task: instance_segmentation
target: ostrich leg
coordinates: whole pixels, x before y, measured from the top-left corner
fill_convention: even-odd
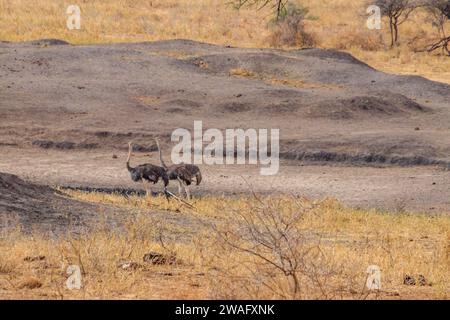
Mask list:
[[[146,190],[146,195],[147,197],[152,195],[152,190],[149,182],[147,182],[143,180],[142,182],[145,192]]]
[[[178,189],[178,195],[181,196],[182,196],[183,192],[183,183],[180,178],[177,178],[179,184]]]
[[[188,185],[184,185],[184,187],[186,194],[188,200],[191,200],[191,197],[189,187]]]

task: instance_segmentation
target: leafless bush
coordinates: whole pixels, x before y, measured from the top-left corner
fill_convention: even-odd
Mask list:
[[[361,30],[360,32],[356,32],[352,31],[353,32],[344,33],[341,35],[340,40],[336,45],[336,49],[342,50],[349,49],[353,47],[358,47],[366,51],[376,51],[381,49],[384,47],[382,35],[378,34],[368,31]]]
[[[250,204],[245,208],[237,210],[228,210],[224,208],[226,219],[219,225],[213,227],[215,234],[213,255],[209,254],[207,258],[212,267],[213,278],[217,283],[214,287],[220,288],[218,292],[218,297],[225,298],[250,298],[257,299],[261,298],[292,299],[318,298],[322,299],[337,298],[344,292],[349,292],[348,287],[354,285],[349,281],[342,283],[344,268],[334,261],[332,256],[325,253],[320,244],[320,237],[302,228],[304,217],[314,214],[314,206],[305,204],[300,199],[293,197],[288,199],[273,201],[258,199],[257,204]]]

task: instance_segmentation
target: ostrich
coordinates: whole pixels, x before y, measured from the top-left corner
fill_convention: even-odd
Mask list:
[[[151,187],[147,188],[145,183],[151,183],[156,184],[160,178],[163,180],[164,186],[164,192],[167,198],[167,193],[166,191],[169,181],[165,168],[156,165],[150,164],[143,164],[133,168],[130,165],[130,160],[132,152],[132,142],[129,142],[129,150],[127,159],[126,166],[131,175],[131,179],[135,182],[142,182],[146,191],[147,195],[151,195]]]
[[[190,201],[191,197],[189,187],[194,179],[195,177],[196,185],[199,185],[202,179],[202,176],[199,167],[195,165],[182,163],[180,164],[174,164],[170,166],[166,165],[162,157],[162,153],[158,138],[155,138],[156,143],[158,148],[161,165],[166,169],[167,175],[170,180],[177,180],[179,183],[179,187],[178,192],[180,196],[182,193],[182,189],[184,188],[187,197]]]

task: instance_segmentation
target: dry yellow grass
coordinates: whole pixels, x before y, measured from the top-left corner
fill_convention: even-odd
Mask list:
[[[82,23],[81,30],[70,31],[66,27],[66,10],[69,2],[50,0],[39,1],[32,4],[26,0],[0,0],[0,39],[10,41],[22,41],[43,38],[57,38],[76,44],[148,41],[179,38],[185,38],[212,43],[248,47],[267,47],[271,30],[268,26],[269,8],[258,11],[246,8],[238,12],[220,0],[198,0],[194,1],[166,0],[112,0],[108,1],[98,0],[80,1]],[[362,1],[340,0],[304,0],[299,2],[310,8],[310,15],[315,18],[306,23],[307,31],[313,33],[318,42],[318,47],[335,48],[347,51],[376,68],[387,72],[422,75],[434,80],[450,83],[450,58],[436,54],[414,53],[413,48],[417,47],[436,36],[436,32],[425,20],[424,14],[419,12],[408,22],[401,26],[400,35],[403,46],[392,50],[382,43],[388,43],[388,29],[385,21],[382,31],[369,31],[365,25],[365,9]]]
[[[449,216],[381,212],[374,210],[359,210],[346,208],[333,200],[311,202],[288,196],[269,197],[258,200],[252,197],[230,199],[212,197],[194,200],[195,210],[189,209],[174,201],[168,202],[163,198],[143,198],[68,191],[69,195],[80,200],[105,203],[130,209],[130,215],[123,229],[112,230],[101,223],[89,234],[51,239],[36,235],[25,235],[19,230],[11,230],[0,237],[0,298],[41,298],[45,299],[102,298],[120,299],[141,298],[191,299],[212,298],[282,298],[370,299],[379,298],[387,299],[412,298],[429,299],[450,297],[449,277],[450,251],[450,220]],[[256,256],[230,246],[238,244],[247,248],[255,248],[254,244],[248,242],[243,238],[233,240],[232,236],[260,211],[288,219],[303,209],[302,218],[293,227],[302,240],[295,249],[295,255],[301,255],[303,266],[298,270],[302,291],[294,294],[288,277]],[[151,266],[142,261],[143,255],[149,251],[174,252],[181,263],[174,265]],[[367,267],[374,264],[380,266],[382,273],[382,290],[376,294],[364,291]],[[154,212],[175,213],[199,226],[199,230],[193,233],[161,219],[154,219]],[[67,267],[72,264],[80,265],[83,272],[83,286],[81,290],[68,290],[65,286]],[[409,286],[402,284],[405,273],[414,276],[423,275],[431,285],[421,286]],[[139,266],[132,270],[122,270],[117,264],[129,261],[136,262]],[[272,259],[272,252],[262,252]],[[287,236],[295,236],[287,230]]]
[[[272,85],[284,86],[300,88],[307,88],[312,89],[316,88],[335,89],[339,89],[342,87],[336,85],[320,83],[316,83],[305,81],[300,79],[284,78],[279,78],[270,74],[256,73],[250,70],[242,68],[237,68],[229,70],[229,75],[232,76],[239,77],[256,79]]]
[[[0,298],[41,298],[45,299],[102,298],[126,299],[135,298],[172,298],[189,299],[219,297],[244,298],[289,298],[290,284],[286,277],[277,273],[253,255],[232,248],[200,221],[209,219],[218,223],[220,232],[235,232],[237,212],[248,218],[261,206],[255,198],[203,198],[195,201],[196,211],[189,210],[175,202],[167,203],[165,199],[126,198],[110,195],[67,192],[79,200],[105,203],[128,208],[131,217],[123,230],[111,230],[101,223],[89,234],[52,239],[37,235],[25,235],[19,230],[10,230],[0,236]],[[402,213],[390,213],[346,208],[331,200],[316,203],[295,228],[310,236],[299,250],[321,251],[307,258],[307,263],[316,263],[318,268],[315,272],[316,282],[312,286],[310,277],[304,275],[305,291],[297,298],[365,298],[363,291],[366,267],[375,264],[381,266],[383,287],[379,295],[383,298],[449,298],[450,217]],[[68,31],[65,25],[67,2],[44,0],[30,4],[29,0],[0,0],[0,40],[21,41],[43,38],[60,38],[75,44],[145,41],[180,38],[245,47],[267,47],[270,30],[267,26],[268,11],[247,9],[237,12],[218,0],[183,1],[179,0],[85,0],[79,2],[82,12],[82,30]],[[419,13],[413,20],[401,26],[402,46],[390,50],[380,43],[380,38],[386,42],[387,28],[380,33],[366,30],[361,1],[339,0],[305,1],[315,19],[307,22],[307,30],[314,34],[321,47],[345,50],[378,69],[390,72],[422,75],[432,79],[450,83],[450,58],[436,54],[414,53],[415,37],[432,38],[434,32]],[[180,265],[158,266],[143,264],[142,256],[149,251],[167,251],[157,239],[158,229],[152,214],[155,210],[182,215],[201,225],[201,230],[184,242],[169,240],[165,245],[183,261]],[[263,199],[268,208],[289,216],[298,209],[298,201],[286,196]],[[69,291],[65,286],[67,267],[73,263],[83,267],[83,289]],[[247,70],[230,70],[232,76],[255,77],[282,85],[299,86],[315,85],[292,79],[276,79],[255,74]],[[405,274],[425,276],[432,286],[405,286],[402,279]],[[127,261],[139,262],[137,270],[121,270],[116,264]],[[168,223],[162,226],[168,235],[185,232]],[[183,53],[173,52],[168,55],[178,58],[186,58]],[[151,101],[154,97],[135,97],[139,101]],[[367,298],[377,298],[374,293]],[[261,289],[256,283],[265,285]]]

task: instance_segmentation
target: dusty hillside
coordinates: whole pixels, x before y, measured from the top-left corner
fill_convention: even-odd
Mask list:
[[[109,225],[115,225],[122,220],[117,214],[124,211],[109,206],[89,204],[84,202],[73,200],[64,195],[60,192],[49,187],[35,184],[25,181],[14,175],[2,173],[0,171],[0,230],[15,230],[19,228],[26,232],[42,232],[43,235],[50,231],[52,235],[69,232],[79,233],[88,230],[94,223],[104,219]],[[107,217],[102,214],[108,210]]]
[[[204,127],[231,128],[281,128],[282,157],[315,161],[373,162],[380,164],[442,164],[446,166],[450,160],[449,119],[450,86],[411,76],[395,76],[379,72],[345,53],[319,49],[280,51],[265,49],[236,49],[180,40],[150,43],[85,46],[73,46],[56,41],[40,41],[21,44],[1,44],[0,67],[2,90],[1,112],[3,121],[0,130],[2,137],[0,143],[61,149],[113,149],[122,150],[130,139],[142,145],[141,151],[153,151],[152,136],[159,135],[167,141],[171,132],[178,127],[192,128],[194,120],[203,120]]]
[[[51,0],[43,0],[30,5],[28,1],[18,0],[0,0],[1,15],[0,24],[0,40],[15,41],[25,41],[46,38],[56,38],[79,44],[130,42],[167,40],[180,38],[224,45],[232,45],[238,47],[270,47],[274,45],[273,41],[275,29],[271,23],[272,13],[270,5],[258,11],[253,7],[245,7],[238,11],[228,4],[232,1],[212,0],[108,0],[92,0],[79,3],[82,21],[80,30],[67,30],[66,25],[68,3]],[[400,47],[389,49],[389,27],[387,19],[383,19],[382,30],[368,30],[366,26],[367,15],[366,10],[368,5],[366,1],[340,0],[288,0],[293,5],[301,5],[309,9],[309,17],[305,22],[306,30],[315,40],[317,47],[346,50],[369,64],[387,72],[420,75],[439,81],[450,83],[450,58],[440,55],[417,52],[436,38],[438,31],[432,24],[425,10],[417,10],[400,28]]]

